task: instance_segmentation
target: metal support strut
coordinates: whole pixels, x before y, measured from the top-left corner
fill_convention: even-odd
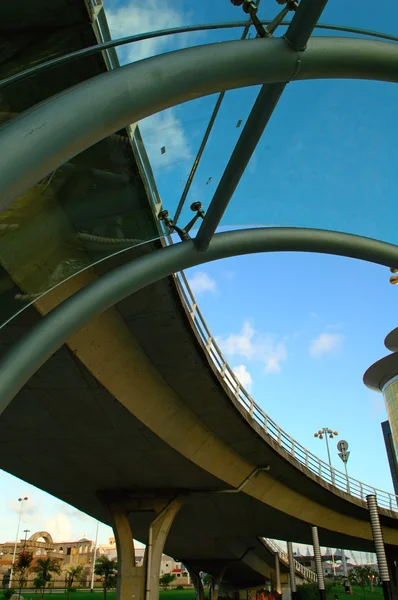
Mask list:
[[[296,579],[295,572],[295,568],[293,552],[292,542],[288,541],[287,544],[287,549],[289,565],[289,575],[291,595],[291,600],[296,600],[297,594]]]
[[[312,526],[312,534],[314,555],[315,561],[316,571],[318,579],[318,583],[319,593],[320,600],[326,600],[325,584],[323,572],[321,554],[319,542],[318,530],[316,526]]]
[[[197,248],[202,251],[207,248],[238,185],[263,133],[290,78],[278,82],[263,85],[248,118],[213,197],[195,240]],[[284,37],[287,47],[297,52],[304,50],[308,40],[328,0],[302,0],[297,9]],[[244,9],[249,12],[254,23],[256,7],[254,3],[248,0],[235,0],[239,4],[243,4]],[[301,63],[301,58],[296,54],[296,64],[294,76],[298,73]],[[267,37],[271,35],[264,30],[260,37]]]
[[[383,535],[380,523],[379,515],[376,496],[372,494],[366,496],[370,519],[372,534],[375,546],[379,572],[382,583],[384,600],[391,600],[390,576],[385,551]]]

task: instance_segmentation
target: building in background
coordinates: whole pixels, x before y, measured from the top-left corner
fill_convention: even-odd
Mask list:
[[[390,424],[388,420],[381,423],[385,445],[390,468],[393,485],[395,494],[398,495],[398,467],[396,451],[395,451]]]
[[[16,552],[16,559],[21,552],[25,550],[33,553],[33,567],[38,558],[51,558],[55,559],[59,562],[61,570],[61,574],[55,577],[57,585],[64,584],[66,575],[69,568],[81,565],[84,568],[77,584],[84,585],[89,585],[91,576],[94,554],[94,545],[93,541],[83,538],[76,541],[54,542],[50,533],[43,531],[35,533],[27,539],[22,539],[17,543]],[[15,541],[11,542],[5,542],[0,544],[0,579],[9,573],[12,565],[14,551],[15,545]],[[33,582],[35,574],[31,572],[28,578],[28,585]]]
[[[384,393],[383,394],[388,417],[389,432],[387,426],[382,426],[386,443],[387,453],[389,459],[394,485],[395,493],[397,493],[396,480],[396,470],[398,439],[398,327],[388,334],[384,341],[386,348],[392,352],[375,363],[365,372],[363,379],[366,386],[375,391]],[[394,468],[391,468],[391,460],[393,460]]]
[[[109,559],[113,559],[117,558],[116,542],[114,537],[110,537],[109,539],[108,537],[108,544],[101,544],[98,546],[97,553],[97,557],[103,556],[107,556]]]
[[[41,531],[34,534],[27,539],[20,540],[17,544],[16,557],[24,550],[32,552],[34,560],[32,565],[33,567],[38,558],[53,558],[59,561],[61,572],[60,576],[55,576],[52,581],[55,587],[60,587],[65,585],[66,576],[69,569],[81,565],[83,569],[82,573],[75,585],[83,586],[90,586],[95,549],[93,541],[83,538],[76,541],[54,542],[52,536],[47,532]],[[161,561],[160,576],[167,572],[176,576],[170,587],[182,586],[186,587],[191,585],[189,574],[183,564],[168,556],[163,554]],[[5,576],[9,575],[11,569],[15,544],[15,542],[5,542],[0,544],[0,581]],[[106,556],[110,559],[117,559],[117,552],[115,538],[110,536],[107,544],[100,544],[97,549],[96,557]],[[143,566],[145,554],[145,547],[135,547],[136,566]],[[28,578],[28,587],[32,585],[35,574],[31,572]],[[101,585],[99,578],[97,584]]]

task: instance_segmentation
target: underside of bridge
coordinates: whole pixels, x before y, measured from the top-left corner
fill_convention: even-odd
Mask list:
[[[181,502],[163,542],[165,551],[194,570],[223,574],[224,580],[238,587],[258,586],[273,577],[274,555],[258,538],[265,537],[311,543],[311,525],[318,525],[322,546],[373,551],[373,542],[365,503],[333,488],[289,456],[245,411],[211,365],[183,307],[173,277],[165,278],[135,294],[91,321],[45,363],[0,416],[0,467],[118,529],[107,498],[118,498],[135,539],[147,544],[152,522],[163,513],[155,507],[160,500]],[[19,199],[2,215],[1,224],[5,227],[0,238],[2,323],[28,304],[34,302],[0,330],[0,351],[2,355],[61,301],[125,263],[162,247],[160,238],[137,247],[137,243],[161,237],[161,231],[147,193],[147,185],[129,130],[121,130],[77,156]],[[98,24],[82,0],[41,0],[34,3],[20,0],[0,6],[0,29],[3,39],[0,49],[0,63],[5,77],[46,58],[95,44]],[[99,53],[0,90],[0,117],[4,122],[46,98],[107,70],[107,58]],[[396,512],[380,511],[386,544],[398,545]],[[114,253],[119,239],[131,239],[131,250],[98,262]],[[37,296],[73,274],[71,278],[41,298]]]

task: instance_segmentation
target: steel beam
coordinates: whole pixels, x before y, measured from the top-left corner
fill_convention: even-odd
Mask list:
[[[230,201],[241,179],[263,133],[286,86],[286,82],[263,85],[232,154],[200,227],[195,241],[198,248],[202,250],[206,248],[215,232]],[[301,0],[293,19],[284,37],[293,51],[304,50],[312,31],[328,0]],[[297,62],[297,71],[301,63]]]
[[[211,239],[215,232],[254,151],[287,83],[274,83],[263,85],[260,91],[242,132],[221,178],[202,223],[195,238],[195,245],[202,250],[207,248]]]
[[[87,148],[129,124],[169,107],[199,97],[229,89],[255,85],[266,82],[279,82],[293,79],[342,78],[371,79],[398,82],[398,44],[348,38],[312,38],[308,44],[306,52],[301,55],[299,71],[297,67],[297,54],[288,48],[284,40],[264,39],[220,43],[181,50],[138,62],[90,79],[59,94],[35,106],[14,119],[6,122],[0,130],[0,212],[8,207],[12,201],[54,170]]]
[[[64,301],[42,319],[9,351],[0,364],[0,415],[29,379],[45,362],[55,352],[75,333],[81,329],[88,321],[137,291],[175,272],[204,263],[233,256],[262,252],[285,251],[325,253],[365,260],[386,266],[398,268],[398,246],[358,236],[330,231],[293,228],[258,228],[216,234],[205,252],[199,251],[191,240],[166,247],[140,257],[113,270]]]
[[[301,0],[284,37],[292,49],[298,52],[304,51],[308,41],[326,5],[328,0]]]

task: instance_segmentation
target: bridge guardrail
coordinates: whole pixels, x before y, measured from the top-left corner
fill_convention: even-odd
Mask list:
[[[297,461],[323,480],[338,489],[362,501],[366,501],[366,495],[371,494],[376,495],[379,506],[398,513],[398,496],[374,487],[355,479],[336,469],[320,459],[282,429],[269,417],[244,388],[224,357],[216,341],[212,335],[198,306],[184,273],[180,272],[174,276],[179,292],[194,328],[197,332],[205,348],[208,358],[218,371],[224,382],[248,413],[275,442]]]
[[[317,583],[318,579],[316,573],[303,565],[298,561],[294,559],[295,572],[302,576],[305,580],[310,582]],[[273,552],[277,553],[281,561],[287,566],[289,566],[289,561],[288,554],[279,547],[277,543],[273,540],[268,538],[261,538],[264,542]]]

